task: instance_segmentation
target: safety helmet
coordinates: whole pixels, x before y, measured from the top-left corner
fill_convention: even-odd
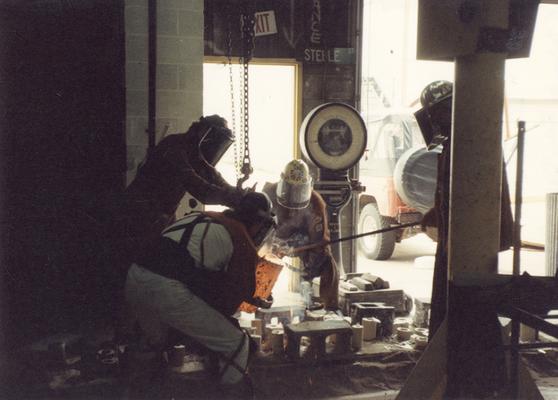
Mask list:
[[[200,154],[211,165],[215,166],[219,161],[234,141],[234,135],[227,125],[227,121],[223,118],[217,115],[211,115],[206,117],[202,117],[189,128],[195,131],[197,142],[198,140]]]
[[[449,81],[439,80],[431,83],[424,88],[420,96],[420,100],[422,108],[415,112],[414,114],[428,149],[432,149],[441,144],[451,135],[451,123],[452,101],[453,84]]]
[[[259,223],[261,226],[259,230],[253,234],[252,239],[256,247],[260,247],[273,232],[277,225],[277,219],[272,210],[273,206],[271,201],[265,193],[259,192],[249,192],[243,196],[237,207],[233,211],[234,216],[248,227]]]
[[[277,185],[276,194],[278,203],[286,208],[295,209],[301,209],[307,207],[310,201],[312,189],[312,178],[307,165],[304,161],[297,159],[291,161],[285,166],[284,170],[281,174],[281,179]]]

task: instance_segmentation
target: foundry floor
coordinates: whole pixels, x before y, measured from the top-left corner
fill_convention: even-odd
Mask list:
[[[1,360],[1,367],[5,382],[0,389],[0,399],[57,399],[112,400],[163,399],[167,400],[224,399],[222,393],[217,390],[214,380],[204,371],[192,372],[181,372],[171,368],[165,368],[164,379],[150,385],[148,394],[142,398],[134,395],[121,367],[102,368],[92,356],[103,342],[111,339],[110,330],[100,330],[92,334],[61,334],[46,338],[18,352],[9,360]],[[365,342],[361,351],[349,354],[336,360],[316,362],[294,362],[283,356],[259,355],[251,363],[251,372],[255,400],[280,399],[363,400],[394,399],[422,353],[414,349],[407,342],[399,343],[393,339]],[[523,358],[545,399],[558,400],[558,357],[556,352],[539,350],[524,354]],[[67,342],[66,362],[61,363],[59,359],[53,359],[51,343]]]
[[[252,361],[251,370],[255,399],[297,399],[308,398],[321,399],[360,395],[389,394],[399,389],[421,354],[407,345],[401,345],[394,341],[366,342],[362,350],[334,360],[308,363],[292,362],[285,356],[259,355]],[[6,384],[1,388],[0,399],[117,399],[136,400],[135,389],[130,387],[122,369],[117,366],[109,368],[98,363],[93,356],[101,344],[110,338],[109,332],[100,332],[94,335],[64,334],[53,336],[37,342],[18,353],[11,361],[8,370],[5,359],[2,367]],[[152,385],[143,399],[223,399],[222,394],[216,390],[216,384],[205,371],[183,372],[167,367],[164,379]],[[66,361],[62,363],[52,352],[52,343],[66,342]]]
[[[421,353],[404,344],[399,344],[393,341],[366,342],[362,351],[340,360],[312,364],[296,363],[281,357],[261,356],[254,360],[251,371],[256,399],[302,399],[359,400],[394,399]],[[12,354],[10,358],[0,360],[1,379],[0,399],[87,399],[96,400],[111,399],[136,400],[131,395],[120,368],[101,369],[91,356],[103,342],[112,339],[112,332],[108,329],[85,327],[72,332],[51,336]],[[359,257],[359,272],[369,272],[390,281],[391,287],[402,289],[413,297],[429,297],[431,289],[432,268],[435,245],[422,234],[397,246],[393,257],[386,261],[373,261]],[[159,390],[148,399],[223,399],[215,390],[215,383],[204,372],[184,373],[169,371]],[[545,399],[558,400],[558,358],[555,351],[533,351],[525,354],[523,358]],[[544,253],[522,252],[522,269],[534,275],[544,275]],[[77,344],[67,348],[68,361],[62,364],[59,359],[54,361],[49,346],[60,341]],[[511,251],[500,254],[500,273],[508,273],[511,269]]]

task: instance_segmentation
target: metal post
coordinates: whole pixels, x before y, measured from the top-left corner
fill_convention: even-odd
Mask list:
[[[521,223],[522,201],[523,166],[524,152],[524,145],[525,125],[525,121],[518,121],[517,146],[516,180],[515,187],[514,237],[513,246],[514,250],[513,257],[513,275],[520,275],[520,260],[521,238]]]
[[[546,196],[546,219],[545,242],[545,267],[547,276],[554,276],[558,278],[558,193],[548,193]]]
[[[362,56],[363,42],[362,38],[363,30],[363,11],[364,5],[363,0],[354,0],[356,34],[355,35],[355,47],[358,49],[356,53],[357,55],[355,66],[355,75],[356,79],[355,90],[355,108],[362,113],[362,69]],[[351,235],[358,234],[358,224],[360,211],[359,192],[353,192],[351,200]],[[345,273],[357,272],[358,266],[358,247],[356,241],[351,241],[350,246],[351,251],[350,258],[350,263],[348,267],[345,267]],[[350,178],[354,181],[358,182],[360,174],[360,163],[358,163],[351,169]]]
[[[512,272],[514,276],[519,276],[520,272],[521,233],[521,218],[522,196],[523,169],[524,149],[525,121],[518,121],[517,144],[516,182],[515,185],[515,200],[513,254],[513,265]],[[511,336],[510,367],[510,380],[512,395],[513,398],[518,398],[519,388],[519,347],[518,349],[520,330],[520,322],[515,314],[512,319]]]
[[[450,280],[458,272],[497,272],[497,263],[500,244],[500,214],[501,202],[500,197],[502,173],[501,115],[503,103],[505,54],[486,53],[471,56],[461,57],[456,60],[456,79],[453,100],[453,122],[451,162],[449,247],[448,259]]]
[[[460,273],[497,273],[500,238],[501,193],[502,166],[501,119],[504,94],[504,72],[506,55],[498,53],[483,53],[470,56],[457,57],[456,62],[453,102],[453,123],[451,152],[450,204],[448,246],[449,299],[454,298],[452,289],[455,276]],[[459,360],[462,350],[459,345],[462,328],[455,305],[450,300],[447,313],[448,331],[447,346],[448,354],[446,395],[450,398],[465,389],[459,379],[462,369]]]

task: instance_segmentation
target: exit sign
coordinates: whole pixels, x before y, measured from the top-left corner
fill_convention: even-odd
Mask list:
[[[255,12],[255,20],[254,33],[256,37],[261,36],[275,34],[277,33],[277,27],[276,22],[275,15],[274,11],[265,11],[261,12]]]

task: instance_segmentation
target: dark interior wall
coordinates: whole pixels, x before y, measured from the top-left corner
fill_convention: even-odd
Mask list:
[[[39,335],[66,328],[86,318],[103,312],[110,296],[110,279],[106,280],[97,245],[112,197],[123,188],[125,165],[125,118],[123,12],[123,0],[71,1],[42,0],[3,2],[1,6],[2,66],[2,93],[5,104],[2,134],[2,284],[2,332],[6,343],[28,341]]]
[[[204,0],[204,52],[206,56],[226,56],[229,51],[234,58],[241,54],[240,25],[240,15],[245,10],[257,13],[272,11],[276,22],[276,33],[258,34],[255,39],[253,56],[258,58],[295,59],[306,64],[314,64],[337,63],[331,59],[310,58],[310,50],[328,50],[336,48],[349,48],[353,44],[355,32],[354,20],[355,0],[230,0]],[[266,23],[256,23],[256,31]]]

